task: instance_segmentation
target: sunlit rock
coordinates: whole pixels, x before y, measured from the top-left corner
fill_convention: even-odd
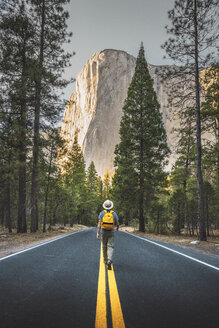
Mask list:
[[[122,109],[124,101],[127,96],[127,91],[134,73],[136,62],[137,59],[123,51],[107,49],[102,51],[95,53],[88,61],[77,77],[76,84],[76,90],[72,95],[68,104],[65,110],[61,130],[62,135],[70,146],[72,145],[75,133],[77,130],[79,144],[82,148],[87,167],[93,161],[99,175],[103,177],[106,170],[110,170],[111,175],[115,169],[113,167],[115,146],[119,143],[119,133],[120,121],[122,114]],[[175,109],[168,106],[168,91],[171,86],[166,83],[161,82],[161,71],[164,66],[158,66],[148,65],[150,73],[154,81],[154,86],[159,102],[164,124],[167,134],[168,144],[171,151],[171,155],[169,159],[169,164],[166,170],[170,169],[176,160],[176,146],[178,138],[176,131],[174,131],[179,125],[179,120],[176,115],[177,111]]]

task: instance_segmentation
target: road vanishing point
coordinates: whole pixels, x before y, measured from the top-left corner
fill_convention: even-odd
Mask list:
[[[107,270],[104,264],[100,241],[96,240],[96,228],[91,228],[82,231],[70,233],[12,255],[0,259],[0,328],[133,328],[219,328],[219,257],[203,254],[191,249],[182,248],[174,245],[155,242],[146,238],[123,232],[115,233],[115,247],[112,271]]]

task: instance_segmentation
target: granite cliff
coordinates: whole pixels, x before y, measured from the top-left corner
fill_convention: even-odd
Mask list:
[[[85,161],[87,166],[93,161],[99,175],[103,177],[107,169],[113,174],[114,153],[115,145],[119,143],[119,130],[123,104],[127,95],[127,91],[134,73],[136,61],[134,57],[123,51],[108,49],[96,53],[89,59],[87,63],[78,75],[76,81],[76,90],[72,95],[65,111],[61,128],[61,134],[70,146],[72,145],[76,130],[78,134],[78,140],[84,154]],[[164,123],[167,133],[168,143],[172,153],[169,162],[169,168],[172,166],[176,158],[175,150],[177,138],[176,133],[172,130],[179,124],[176,118],[173,119],[171,108],[168,107],[168,97],[167,92],[169,87],[167,83],[163,84],[159,74],[163,66],[155,66],[148,64],[149,70],[154,82],[154,87],[159,101]]]

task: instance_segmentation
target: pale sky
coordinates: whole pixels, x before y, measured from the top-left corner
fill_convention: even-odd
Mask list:
[[[76,77],[88,60],[95,52],[107,49],[123,50],[136,57],[142,40],[144,44],[146,59],[150,64],[159,65],[171,63],[163,59],[164,53],[160,46],[168,38],[164,26],[169,23],[167,11],[173,8],[174,0],[71,0],[70,4],[65,8],[69,11],[70,17],[68,24],[69,30],[73,32],[72,42],[66,48],[70,51],[75,51],[76,55],[72,57],[71,62],[72,66],[66,70],[66,78]],[[75,83],[66,88],[64,97],[68,100],[75,89]]]

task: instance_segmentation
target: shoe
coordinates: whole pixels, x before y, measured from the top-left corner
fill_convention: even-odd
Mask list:
[[[108,270],[111,270],[112,269],[111,265],[111,261],[109,261],[108,260],[107,265]]]

